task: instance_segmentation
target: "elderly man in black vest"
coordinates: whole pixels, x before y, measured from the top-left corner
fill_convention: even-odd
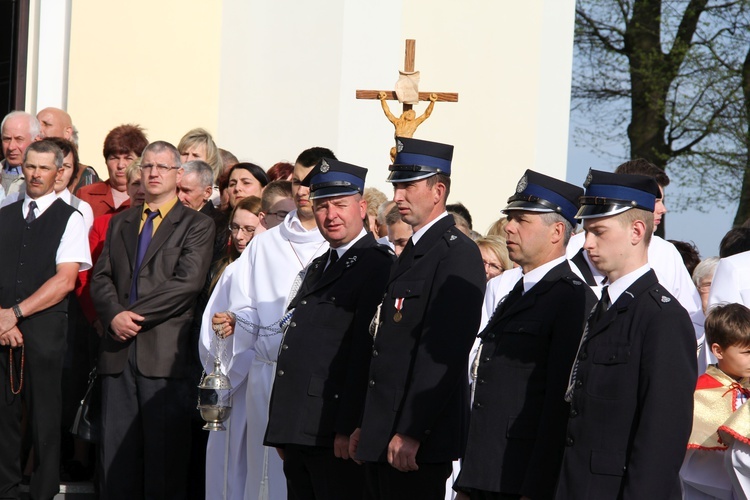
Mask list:
[[[59,490],[60,421],[61,417],[61,379],[65,347],[67,296],[74,288],[78,272],[92,266],[84,222],[80,213],[57,197],[54,191],[54,182],[62,173],[63,153],[57,145],[47,140],[30,144],[24,154],[22,169],[26,191],[25,198],[0,209],[0,259],[5,267],[0,277],[0,384],[2,391],[0,402],[0,429],[4,441],[0,451],[0,497],[17,497],[22,474],[20,466],[21,440],[21,399],[25,400],[30,410],[32,443],[36,461],[30,484],[31,498],[52,498]]]

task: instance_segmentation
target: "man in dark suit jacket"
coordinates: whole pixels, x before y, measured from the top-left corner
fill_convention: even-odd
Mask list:
[[[583,189],[527,169],[504,211],[508,215],[507,242],[510,258],[522,268],[523,275],[512,292],[501,301],[485,329],[480,334],[482,344],[467,446],[460,474],[454,487],[464,499],[499,499],[527,497],[535,500],[553,497],[564,448],[569,406],[564,400],[568,376],[579,344],[585,321],[595,302],[595,296],[589,287],[573,273],[565,257],[565,249],[576,223],[575,216]]]
[[[414,234],[390,272],[373,348],[366,399],[360,430],[353,432],[350,448],[358,459],[366,462],[366,478],[369,497],[386,499],[413,498],[443,498],[445,491],[445,482],[451,471],[451,461],[461,456],[465,442],[469,411],[468,356],[479,326],[485,281],[484,267],[478,247],[455,227],[453,218],[444,209],[450,186],[451,146],[414,139],[398,138],[396,159],[388,180],[394,184],[394,196],[403,220],[413,227]]]
[[[381,299],[394,254],[389,248],[378,244],[364,226],[367,207],[362,195],[366,169],[331,159],[323,159],[302,183],[308,185],[318,228],[330,245],[331,250],[313,261],[299,290],[289,307],[293,314],[282,343],[270,402],[269,419],[264,445],[283,448],[285,472],[291,499],[344,499],[363,498],[363,468],[348,458],[349,436],[358,425],[367,385],[367,371],[372,349],[369,325]]]
[[[142,180],[146,194],[145,203],[117,215],[112,219],[102,253],[95,267],[91,288],[94,303],[107,333],[102,338],[98,369],[102,377],[101,491],[104,498],[184,498],[189,447],[191,394],[188,373],[191,353],[189,343],[194,301],[201,289],[211,259],[214,225],[209,218],[178,203],[176,187],[182,173],[179,152],[169,143],[158,141],[147,146],[142,155]]]
[[[218,225],[226,226],[226,218],[218,217],[218,213],[210,199],[213,191],[214,175],[211,165],[201,160],[191,160],[182,164],[182,175],[177,187],[177,195],[180,202],[186,207],[200,212],[211,218],[215,222],[217,237],[220,233],[226,236],[226,228]],[[203,428],[204,422],[197,408],[192,411],[191,455],[188,493],[190,499],[204,498],[205,490],[205,459],[208,434]],[[208,299],[208,285],[197,301],[196,301],[190,345],[192,355],[193,389],[197,399],[199,385],[203,371],[198,349],[202,316]],[[215,238],[212,263],[227,255],[227,239]],[[210,271],[205,282],[210,283]]]
[[[648,244],[653,231],[653,212],[656,198],[660,196],[658,185],[652,177],[590,171],[577,218],[583,219],[586,232],[585,248],[591,261],[608,278],[601,299],[584,332],[565,396],[571,404],[563,462],[556,495],[557,499],[681,499],[679,475],[692,425],[693,393],[697,376],[694,332],[688,314],[676,299],[661,286],[648,264]]]

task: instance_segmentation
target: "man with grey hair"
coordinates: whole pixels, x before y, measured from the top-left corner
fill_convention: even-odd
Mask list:
[[[212,217],[215,210],[212,203],[208,203],[211,197],[213,190],[213,171],[210,166],[206,162],[199,160],[193,160],[187,162],[182,165],[183,173],[177,188],[177,194],[180,202],[187,207],[201,212]]]
[[[22,191],[24,180],[21,167],[26,149],[32,142],[39,140],[41,136],[40,125],[37,119],[32,115],[23,111],[13,111],[5,116],[0,125],[0,132],[2,136],[2,150],[4,159],[0,162],[1,168],[0,177],[4,195]]]
[[[30,498],[52,498],[59,490],[59,477],[62,405],[61,388],[67,324],[68,295],[74,288],[79,270],[87,270],[92,264],[82,215],[54,193],[55,181],[63,167],[63,154],[59,147],[50,141],[40,141],[24,147],[22,172],[26,182],[24,197],[0,210],[0,259],[5,266],[0,275],[0,382],[3,396],[0,400],[0,427],[4,442],[0,449],[0,491],[4,498],[18,498],[18,489],[21,479],[22,406],[24,401],[31,410],[30,421],[32,448],[35,457],[30,486]]]

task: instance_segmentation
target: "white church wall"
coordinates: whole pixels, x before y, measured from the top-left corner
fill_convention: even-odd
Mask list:
[[[144,127],[150,140],[166,140],[177,144],[184,133],[195,127],[203,127],[215,134],[218,127],[217,107],[219,92],[221,2],[200,0],[130,0],[126,2],[107,0],[74,0],[71,11],[68,101],[67,109],[80,133],[80,160],[95,167],[100,174],[107,178],[102,151],[103,141],[109,131],[120,124],[135,123]]]
[[[496,218],[523,171],[530,167],[564,179],[567,139],[574,0],[439,2],[424,0],[385,1],[376,5],[350,0],[321,3],[225,1],[222,32],[222,74],[219,119],[219,140],[239,157],[267,166],[284,159],[292,161],[302,149],[315,145],[331,147],[340,159],[370,168],[368,184],[391,194],[391,187],[386,182],[389,149],[393,142],[393,126],[386,120],[377,100],[355,100],[356,89],[392,89],[403,63],[405,38],[416,38],[416,69],[421,72],[420,91],[459,92],[459,103],[437,103],[432,117],[421,125],[415,137],[455,144],[453,183],[451,201],[462,201],[473,213],[476,228],[482,233]],[[391,101],[391,108],[397,116],[401,107]],[[284,29],[280,29],[273,19],[283,19]],[[427,103],[414,107],[420,115]]]
[[[437,103],[431,118],[421,125],[414,136],[455,145],[452,201],[463,201],[473,213],[476,229],[482,233],[497,216],[525,168],[533,168],[564,179],[566,163],[574,0],[440,0],[386,0],[374,4],[357,0],[331,0],[326,2],[245,0],[178,0],[117,2],[92,0],[73,1],[68,23],[64,8],[39,0],[29,40],[39,48],[30,62],[29,110],[49,105],[66,105],[81,133],[81,158],[102,170],[101,145],[108,130],[121,123],[136,122],[147,128],[149,138],[176,141],[189,129],[201,125],[213,133],[219,145],[266,168],[281,160],[293,161],[303,149],[316,145],[331,147],[341,159],[370,168],[367,184],[392,193],[385,180],[394,131],[376,100],[355,100],[356,89],[392,89],[403,66],[405,38],[416,38],[416,69],[421,72],[421,91],[459,92],[459,103]],[[59,48],[70,30],[67,72]],[[38,27],[53,19],[49,35],[40,35]],[[399,115],[399,103],[389,102],[394,113]],[[414,107],[418,115],[424,111],[426,102]]]

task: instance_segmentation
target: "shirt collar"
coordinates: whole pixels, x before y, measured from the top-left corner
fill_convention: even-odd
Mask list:
[[[625,292],[631,285],[651,269],[648,263],[643,266],[619,278],[608,286],[608,292],[611,304],[615,303],[621,294]]]
[[[441,219],[448,216],[448,212],[444,211],[434,219],[428,223],[420,229],[418,231],[414,232],[411,238],[414,246],[416,245],[420,238],[436,223]]]
[[[28,196],[24,196],[23,206],[22,204],[24,218],[27,215],[28,211],[29,204],[31,201],[35,201],[37,206],[36,216],[39,216],[57,200],[57,195],[53,191],[49,193],[38,198],[33,200]]]
[[[522,276],[524,289],[523,293],[527,292],[537,283],[553,268],[566,260],[564,255],[563,255],[538,267]]]
[[[160,213],[157,217],[164,219],[171,209],[173,209],[177,202],[179,198],[175,197],[169,201],[164,203],[156,211]],[[146,202],[142,207],[142,215],[141,217],[143,221],[146,217],[146,209],[151,210]]]
[[[57,197],[61,199],[68,204],[71,204],[71,198],[72,196],[69,190],[66,188],[67,189],[63,189],[60,193],[57,193]]]
[[[22,169],[21,165],[15,166],[10,166],[7,162],[7,160],[3,160],[2,163],[3,171],[20,175],[22,174]]]
[[[339,258],[343,257],[347,250],[351,248],[355,243],[367,234],[367,231],[363,228],[359,234],[352,240],[348,243],[340,246],[334,249],[337,253]]]

